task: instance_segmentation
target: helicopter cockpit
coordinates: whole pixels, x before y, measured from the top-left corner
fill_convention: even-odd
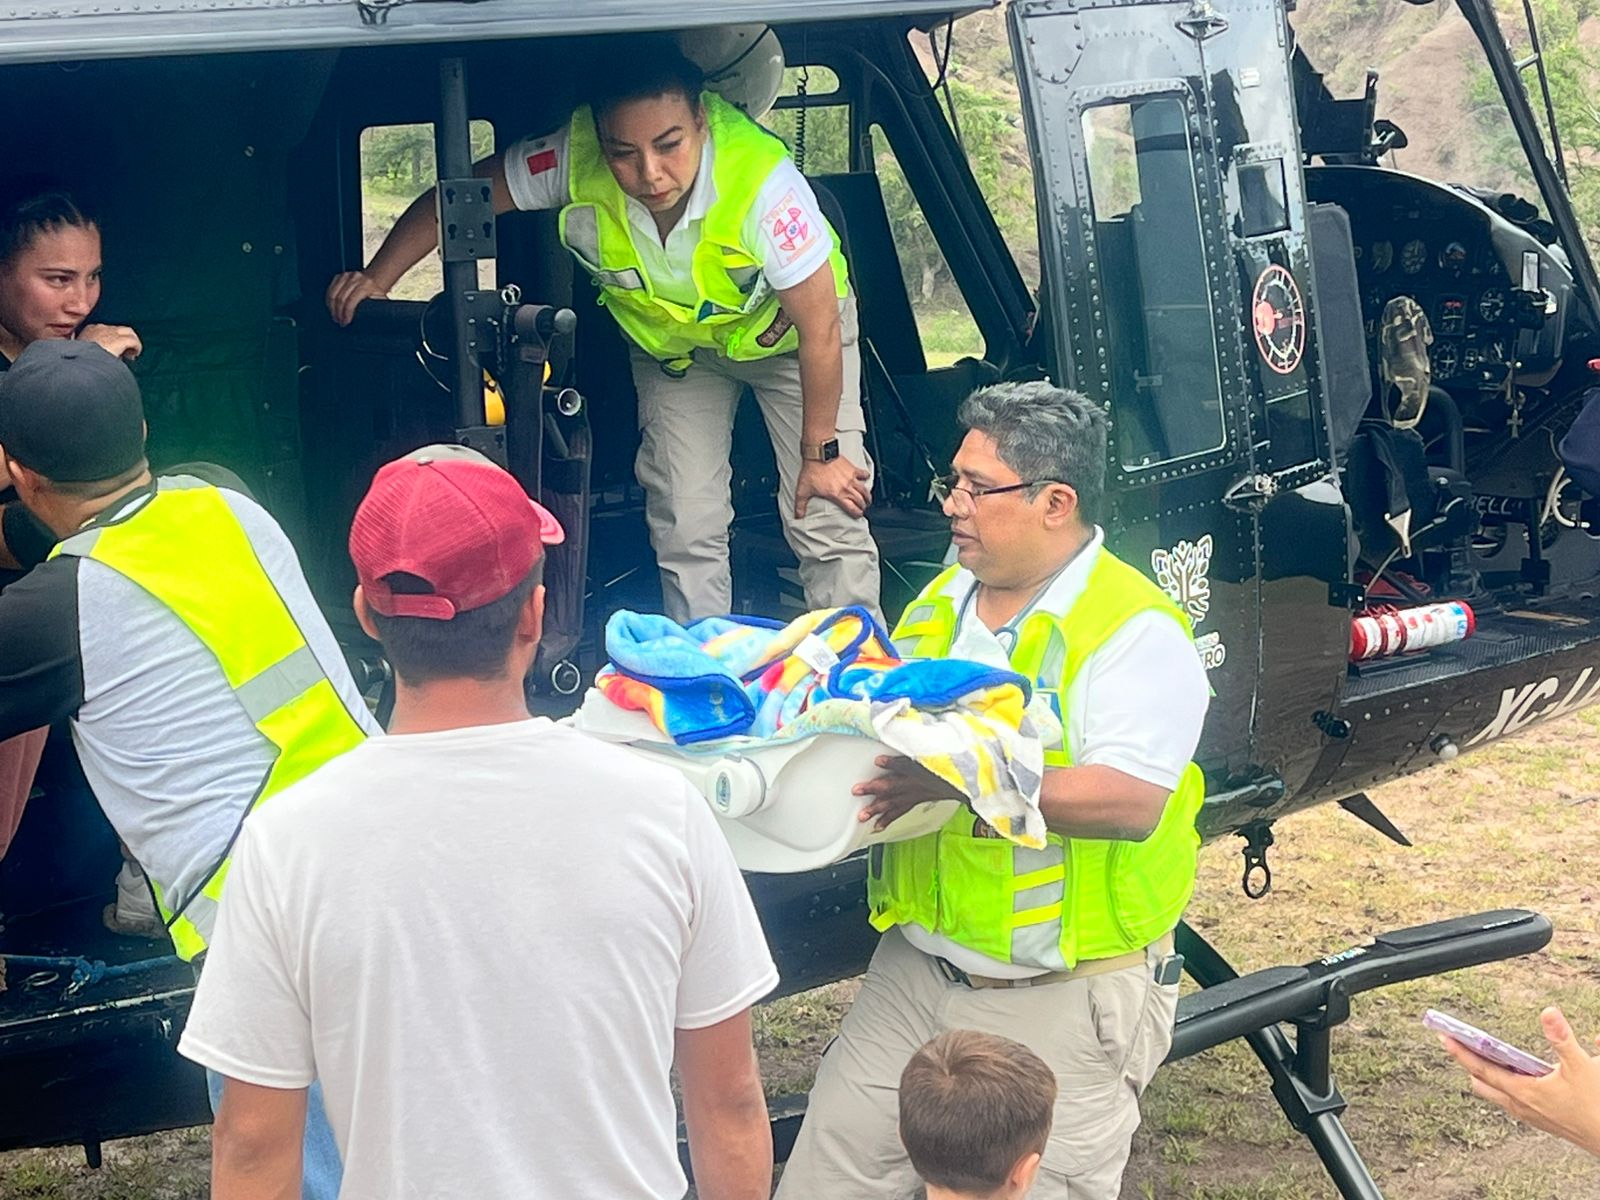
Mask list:
[[[1424,107],[1441,103],[1401,88],[1391,103],[1371,69],[1357,98],[1337,99],[1307,50],[1312,41],[1334,59],[1330,77],[1342,69],[1338,54],[1315,27],[1315,7],[1291,19],[1311,30],[1293,56],[1308,196],[1316,207],[1333,207],[1348,222],[1348,261],[1330,268],[1318,257],[1318,290],[1328,347],[1364,359],[1365,386],[1338,387],[1339,364],[1329,361],[1328,411],[1334,449],[1361,541],[1351,583],[1401,604],[1458,597],[1490,611],[1582,588],[1600,572],[1600,547],[1588,533],[1588,502],[1568,480],[1555,447],[1589,394],[1597,323],[1578,298],[1573,264],[1558,231],[1531,199],[1538,187],[1502,147],[1516,143],[1507,130],[1481,131],[1464,101],[1458,125],[1429,119]],[[1410,494],[1412,525],[1398,532],[1391,520],[1396,488]],[[1438,38],[1467,34],[1461,13],[1440,9]],[[1395,376],[1407,377],[1418,398],[1407,404]],[[1413,429],[1420,448],[1410,462],[1412,440],[1397,439],[1395,430]],[[1397,344],[1410,334],[1410,362],[1397,362]],[[1408,137],[1402,125],[1428,130],[1430,145]],[[1329,295],[1330,275],[1347,279],[1345,294]],[[1493,143],[1501,157],[1479,148]]]

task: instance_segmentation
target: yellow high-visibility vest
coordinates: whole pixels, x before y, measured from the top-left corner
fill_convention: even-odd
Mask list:
[[[798,331],[775,325],[781,302],[761,272],[760,263],[743,244],[743,228],[763,185],[787,153],[782,141],[715,94],[708,92],[702,96],[713,150],[712,172],[715,197],[702,222],[700,240],[693,251],[692,272],[698,297],[690,307],[657,295],[635,247],[625,197],[604,157],[591,112],[586,106],[573,114],[569,139],[569,186],[572,202],[560,210],[560,239],[600,288],[601,301],[632,340],[658,361],[686,364],[696,349],[712,350],[734,361],[751,361],[796,350]],[[831,258],[837,296],[847,295],[847,272],[838,237],[827,227],[834,240]]]
[[[1002,962],[1054,971],[1070,969],[1080,961],[1115,957],[1145,947],[1175,927],[1193,892],[1200,840],[1195,823],[1206,790],[1200,768],[1190,763],[1153,833],[1142,842],[1070,838],[1051,832],[1043,849],[1030,849],[996,837],[973,836],[978,817],[964,808],[938,831],[912,840],[873,847],[868,876],[869,918],[878,930],[912,923]],[[1081,666],[1128,620],[1150,610],[1170,616],[1193,638],[1187,617],[1157,585],[1107,551],[1101,550],[1082,594],[1065,615],[1036,611],[1024,619],[1010,661],[1012,668],[1055,697],[1063,728],[1063,741],[1046,749],[1046,769],[1072,766],[1065,735],[1068,691]],[[906,610],[892,637],[907,658],[945,657],[957,633],[956,566],[936,578]]]
[[[84,530],[62,541],[53,552],[93,560],[123,575],[173,612],[214,656],[240,705],[277,753],[246,813],[368,736],[340,697],[258,559],[246,533],[218,489],[190,476],[162,477],[152,498],[125,520]],[[157,901],[178,954],[189,961],[207,948],[196,921],[210,929],[230,864],[231,845],[218,848],[217,864],[198,891],[190,897],[167,897],[155,886]]]

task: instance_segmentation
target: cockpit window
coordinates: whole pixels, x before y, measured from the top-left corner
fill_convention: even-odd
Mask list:
[[[1099,276],[1109,340],[1115,434],[1118,456],[1125,471],[1185,459],[1219,449],[1226,442],[1212,307],[1187,113],[1183,101],[1171,96],[1155,96],[1128,103],[1093,107],[1083,112],[1082,125],[1088,161]]]
[[[1303,59],[1295,65],[1299,75],[1309,68],[1334,100],[1351,100],[1362,96],[1368,69],[1377,72],[1375,120],[1394,122],[1405,134],[1407,143],[1383,158],[1384,165],[1431,179],[1517,193],[1537,202],[1538,193],[1506,109],[1469,24],[1455,5],[1349,5],[1329,0],[1308,0],[1289,17]],[[1503,30],[1519,57],[1527,52],[1528,40],[1519,5],[1502,5],[1498,11]],[[1538,87],[1531,70],[1525,82],[1533,94]],[[1302,96],[1301,120],[1308,120],[1310,107]]]

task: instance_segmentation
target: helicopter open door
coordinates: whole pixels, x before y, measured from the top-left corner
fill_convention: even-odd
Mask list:
[[[1058,313],[1051,346],[1057,378],[1105,401],[1111,422],[1108,525],[1115,550],[1156,579],[1190,614],[1215,694],[1198,756],[1210,786],[1200,828],[1236,828],[1248,838],[1246,888],[1263,865],[1271,821],[1306,782],[1343,758],[1332,718],[1349,649],[1349,511],[1333,472],[1337,457],[1325,384],[1332,364],[1357,413],[1365,406],[1366,371],[1332,350],[1361,347],[1348,220],[1333,206],[1315,210],[1306,203],[1282,8],[1229,0],[1119,1],[1074,9],[1046,0],[1014,0],[1008,16],[1033,153],[1044,273]],[[1287,1119],[1309,1139],[1345,1200],[1380,1200],[1382,1194],[1338,1119],[1346,1104],[1331,1075],[1329,1030],[1350,1015],[1348,982],[1328,983],[1292,1015],[1264,999],[1299,969],[1279,965],[1242,978],[1196,931],[1180,923],[1177,944],[1200,991],[1180,1000],[1175,1058],[1240,1036],[1255,1050]],[[1492,913],[1396,935],[1395,944],[1429,948],[1416,965],[1421,976],[1523,952],[1548,936],[1535,915]],[[1323,959],[1318,969],[1369,958],[1361,949]],[[1481,933],[1496,939],[1481,957],[1470,947]],[[1318,312],[1319,270],[1329,304]]]
[[[1061,377],[1106,401],[1111,419],[1109,528],[1117,551],[1156,579],[1188,611],[1215,694],[1198,758],[1213,782],[1207,810],[1229,810],[1227,825],[1265,824],[1326,758],[1328,737],[1311,723],[1312,714],[1332,709],[1348,648],[1348,510],[1329,476],[1333,457],[1324,390],[1326,354],[1313,256],[1352,268],[1347,221],[1306,204],[1282,13],[1230,3],[1127,3],[1069,11],[1048,3],[1020,0],[1009,13],[1021,79],[1035,81],[1025,107],[1035,156],[1045,273],[1064,299],[1054,347]],[[1331,336],[1361,328],[1330,301]]]
[[[1254,501],[1258,471],[1242,355],[1235,335],[1238,301],[1227,261],[1222,181],[1209,148],[1213,137],[1199,42],[1182,27],[1191,6],[1168,3],[1069,9],[1042,0],[1018,0],[1008,13],[1033,154],[1045,282],[1057,302],[1052,346],[1059,380],[1105,402],[1110,422],[1107,511],[1100,516],[1114,550],[1160,583],[1189,614],[1215,692],[1199,756],[1211,779],[1232,779],[1249,771],[1260,636]]]

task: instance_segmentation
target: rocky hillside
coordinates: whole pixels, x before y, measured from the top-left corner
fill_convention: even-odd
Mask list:
[[[1451,0],[1416,5],[1403,0],[1301,0],[1290,19],[1301,45],[1338,97],[1359,96],[1368,68],[1379,71],[1379,115],[1397,123],[1409,136],[1409,148],[1396,152],[1391,165],[1436,179],[1534,193],[1471,29]],[[1575,198],[1593,243],[1600,238],[1600,108],[1594,98],[1600,94],[1600,0],[1534,0],[1553,81]],[[1014,104],[1017,96],[1003,9],[974,14],[957,23],[954,43],[952,78],[980,93]],[[1520,0],[1501,0],[1501,21],[1508,40],[1519,57],[1527,53],[1529,42]],[[1005,152],[1009,164],[1023,165],[1027,155],[1019,125]],[[1525,82],[1537,102],[1537,79],[1530,71]],[[932,74],[933,55],[924,48],[923,59]]]

